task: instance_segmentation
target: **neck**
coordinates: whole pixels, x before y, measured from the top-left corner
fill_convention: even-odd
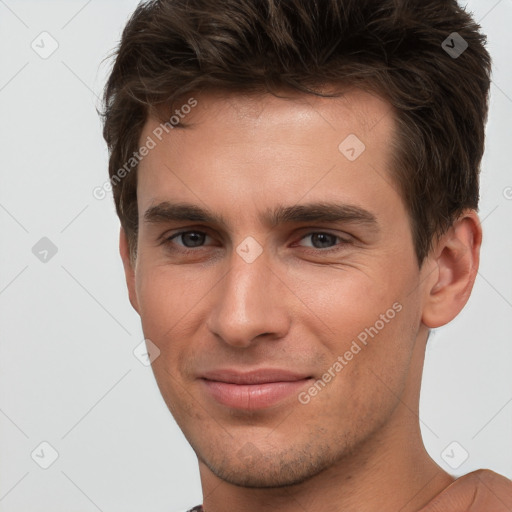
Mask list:
[[[243,510],[247,512],[261,512],[275,509],[281,512],[296,512],[303,509],[312,512],[356,510],[360,512],[416,512],[455,480],[444,471],[430,458],[423,445],[419,427],[411,432],[406,423],[400,429],[394,425],[389,425],[362,445],[355,447],[353,451],[336,464],[300,484],[278,488],[245,488],[232,485],[218,478],[200,461],[200,470],[205,512],[225,512],[229,510]],[[414,414],[404,405],[399,405],[401,416]]]
[[[200,460],[199,466],[203,493],[204,512],[225,512],[229,510],[243,510],[247,512],[261,512],[271,510],[282,512],[296,512],[301,509],[310,512],[345,512],[349,510],[360,512],[416,512],[455,480],[432,460],[424,448],[419,425],[419,394],[421,375],[417,368],[424,355],[424,346],[415,350],[416,370],[411,372],[406,390],[386,424],[381,426],[370,436],[330,467],[299,484],[277,488],[249,488],[236,486],[220,479]]]

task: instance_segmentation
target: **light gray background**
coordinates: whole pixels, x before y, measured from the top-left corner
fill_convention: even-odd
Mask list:
[[[202,501],[196,458],[165,406],[150,370],[136,359],[131,351],[143,340],[139,319],[129,304],[117,246],[119,223],[110,197],[97,201],[91,191],[107,180],[107,154],[96,110],[109,66],[100,62],[117,43],[125,22],[137,4],[136,0],[44,1],[0,0],[0,135],[1,147],[0,230],[1,234],[0,275],[1,344],[0,355],[0,512],[122,511],[175,512]],[[458,476],[478,468],[489,468],[512,478],[512,388],[510,367],[512,352],[512,247],[511,238],[512,178],[510,159],[512,106],[512,67],[510,63],[512,0],[474,0],[466,3],[488,36],[494,67],[486,150],[483,162],[481,216],[485,233],[480,273],[469,305],[453,323],[435,332],[429,343],[421,404],[422,431],[430,456],[451,473]],[[44,236],[56,245],[58,252],[45,263],[36,258],[31,249]],[[52,41],[39,35],[46,30],[60,47],[45,60],[31,48],[32,41],[48,50]],[[60,455],[48,469],[42,469],[31,456],[40,462],[51,453],[42,443],[49,442]],[[470,457],[455,470],[444,459],[461,461],[466,450]]]

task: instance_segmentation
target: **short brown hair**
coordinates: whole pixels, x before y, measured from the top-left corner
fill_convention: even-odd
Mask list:
[[[110,152],[109,171],[117,213],[127,235],[132,257],[136,255],[138,225],[136,167],[121,180],[117,174],[138,148],[140,135],[149,114],[159,105],[171,105],[186,94],[212,88],[235,92],[274,92],[288,89],[321,95],[319,88],[327,84],[359,88],[379,95],[391,103],[397,124],[395,139],[391,142],[393,163],[391,171],[409,212],[416,254],[420,265],[430,250],[435,236],[442,234],[466,208],[478,209],[480,164],[483,153],[492,60],[485,47],[486,39],[469,13],[452,0],[202,0],[151,0],[139,4],[125,27],[104,92],[103,133]],[[455,46],[454,38],[468,47],[459,55],[450,55],[444,44]]]

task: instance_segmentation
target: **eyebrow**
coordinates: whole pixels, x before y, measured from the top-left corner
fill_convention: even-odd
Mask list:
[[[269,208],[259,215],[259,220],[265,225],[271,228],[283,223],[324,222],[334,223],[341,222],[361,224],[377,231],[378,223],[374,214],[358,206],[353,205],[325,202],[315,202],[306,204],[287,206],[280,205],[273,209]],[[148,208],[145,212],[143,218],[145,223],[162,223],[176,221],[192,221],[220,225],[226,228],[228,224],[222,216],[191,203],[173,203],[165,201]]]

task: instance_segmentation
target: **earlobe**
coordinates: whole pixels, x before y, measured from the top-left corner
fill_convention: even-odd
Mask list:
[[[128,241],[126,234],[123,228],[120,228],[119,249],[123,264],[130,302],[133,308],[139,313],[139,308],[136,294],[135,279],[135,271],[134,264],[130,258],[130,253]]]
[[[482,238],[482,231],[477,213],[473,210],[467,210],[456,220],[451,228],[440,238],[430,256],[431,264],[437,267],[437,272],[432,272],[433,279],[426,279],[425,298],[422,320],[425,325],[430,328],[435,328],[446,324],[455,318],[467,303],[475,281],[479,264],[479,257]]]

